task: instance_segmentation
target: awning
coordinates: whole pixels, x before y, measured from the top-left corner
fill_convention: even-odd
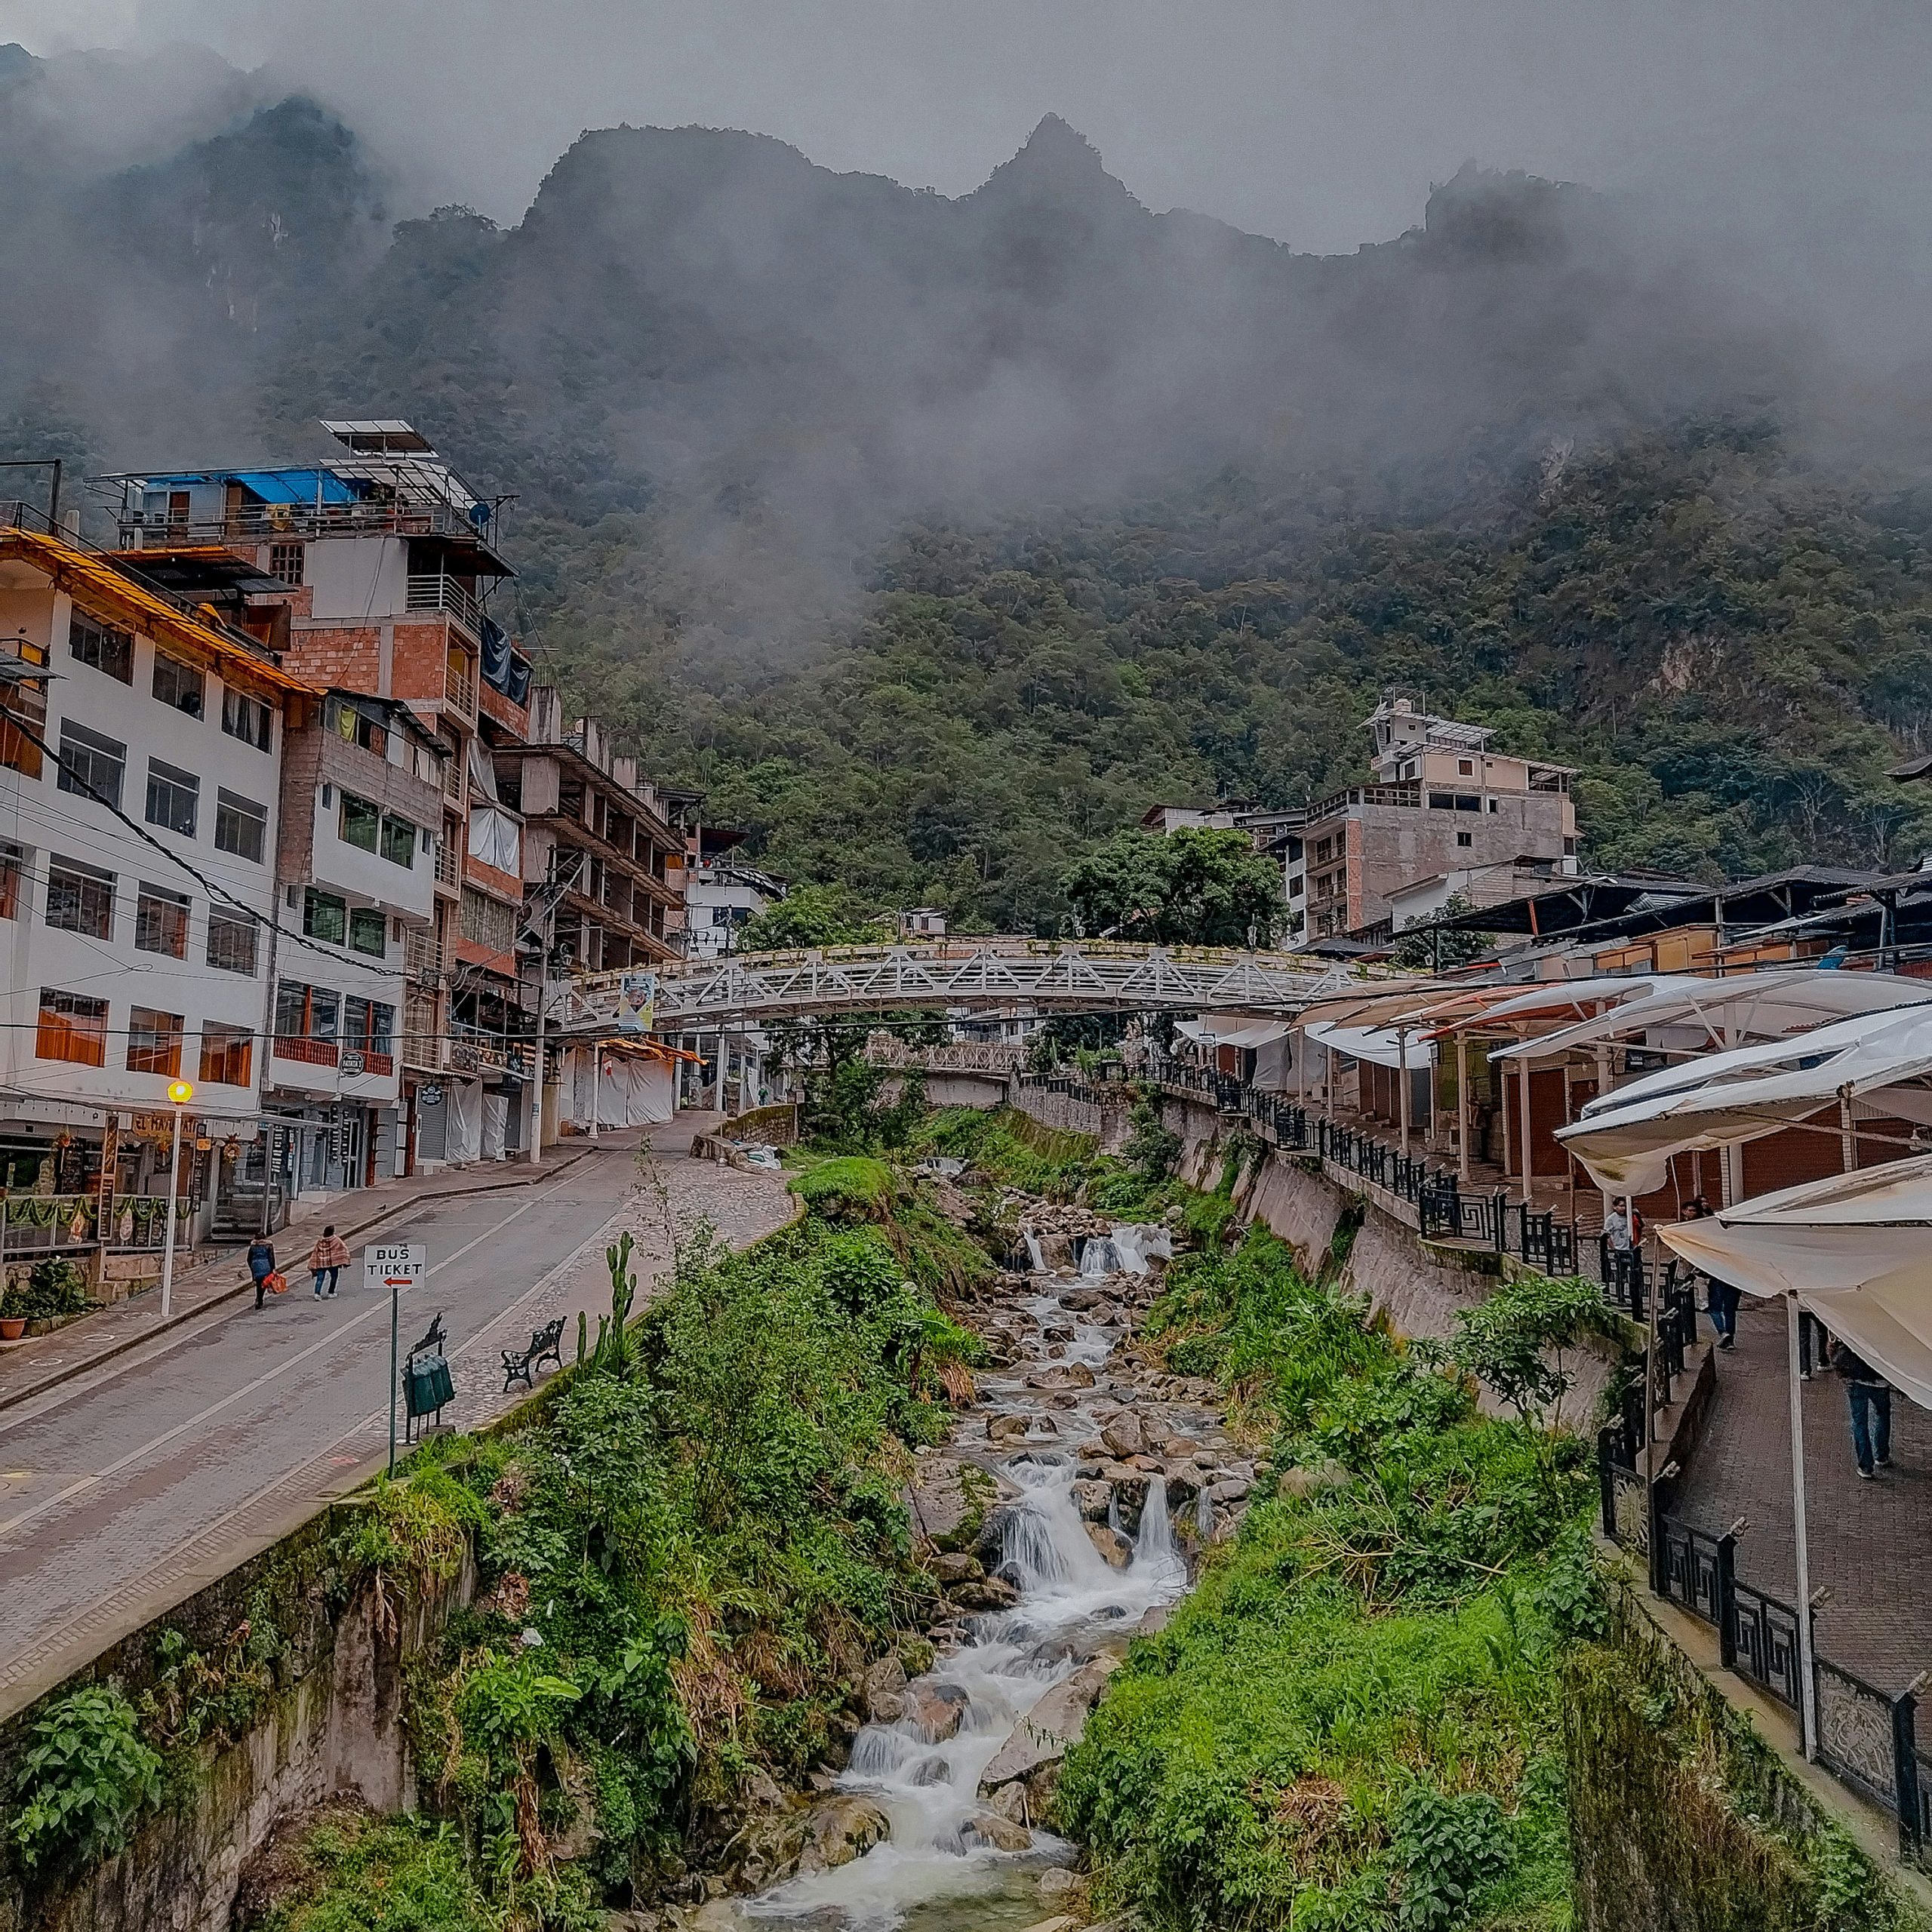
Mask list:
[[[1482,1023],[1512,1025],[1543,1018],[1564,1024],[1571,1020],[1592,1017],[1607,1007],[1620,1006],[1665,988],[1686,983],[1686,975],[1631,975],[1540,982],[1487,1008],[1481,1016]]]
[[[1932,1409],[1932,1156],[1922,1156],[1806,1183],[1739,1204],[1712,1217],[1663,1226],[1661,1238],[1690,1265],[1757,1296],[1792,1295],[1918,1405]]]
[[[1245,1023],[1227,1032],[1211,1029],[1204,1021],[1177,1021],[1175,1030],[1191,1040],[1204,1045],[1255,1049],[1285,1038],[1294,1030],[1293,1023],[1284,1020],[1272,1020]]]
[[[1583,1161],[1596,1185],[1609,1192],[1644,1194],[1663,1185],[1670,1157],[1678,1152],[1723,1147],[1759,1138],[1813,1115],[1841,1097],[1867,1102],[1882,1091],[1884,1113],[1932,1121],[1932,1091],[1904,1085],[1932,1072],[1932,1012],[1915,1008],[1858,1015],[1788,1038],[1709,1056],[1641,1078],[1587,1103],[1579,1121],[1557,1131],[1556,1138]]]
[[[1654,980],[1651,992],[1559,1030],[1498,1048],[1490,1057],[1534,1060],[1557,1057],[1572,1048],[1662,1026],[1690,1025],[1706,1027],[1711,1045],[1721,1046],[1726,1032],[1740,1044],[1780,1038],[1852,1015],[1932,1002],[1932,983],[1885,974],[1807,968],[1749,974],[1722,980],[1688,977]]]
[[[599,1050],[660,1063],[681,1061],[701,1065],[703,1055],[652,1038],[622,1038],[614,1036],[603,1039]]]
[[[1304,1029],[1307,1037],[1329,1051],[1398,1070],[1405,1063],[1411,1071],[1432,1066],[1436,1055],[1433,1043],[1418,1032],[1410,1033],[1404,1055],[1401,1032],[1398,1029],[1346,1027],[1318,1021]]]

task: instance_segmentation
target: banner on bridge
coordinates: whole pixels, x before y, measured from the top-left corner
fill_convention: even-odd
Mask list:
[[[619,1030],[632,1033],[648,1033],[654,1028],[658,976],[653,971],[624,974],[621,982],[617,1013]]]

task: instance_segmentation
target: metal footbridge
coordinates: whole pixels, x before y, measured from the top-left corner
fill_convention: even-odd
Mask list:
[[[738,955],[706,963],[678,963],[657,969],[651,1027],[659,1034],[829,1016],[922,1009],[962,1012],[1211,1011],[1281,1017],[1364,983],[1372,977],[1364,968],[1294,954],[998,937]],[[638,998],[637,974],[605,974],[574,982],[553,1010],[561,1034],[587,1038],[617,1031],[627,980]]]

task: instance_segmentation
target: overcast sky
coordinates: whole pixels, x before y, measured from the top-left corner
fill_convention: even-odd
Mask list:
[[[518,219],[548,166],[583,128],[619,122],[738,126],[780,136],[829,168],[878,172],[954,195],[977,186],[1048,111],[1063,114],[1100,147],[1112,170],[1152,207],[1190,206],[1302,248],[1334,251],[1395,235],[1419,219],[1429,186],[1469,160],[1623,189],[1668,185],[1679,199],[1738,207],[1755,226],[1790,221],[1917,230],[1932,176],[1932,9],[1918,0],[0,0],[0,34],[38,52],[195,41],[245,68],[266,66],[336,106],[401,171],[406,202],[461,199],[507,223]]]

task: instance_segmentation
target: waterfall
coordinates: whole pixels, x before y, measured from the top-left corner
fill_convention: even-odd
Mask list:
[[[1133,1570],[1154,1577],[1185,1577],[1185,1564],[1172,1535],[1165,1477],[1156,1476],[1151,1481],[1135,1540],[1133,1558]]]
[[[1205,1484],[1196,1493],[1195,1507],[1195,1523],[1201,1539],[1204,1542],[1211,1537],[1214,1528],[1213,1506]]]
[[[1081,1253],[1078,1272],[1082,1278],[1097,1278],[1119,1270],[1124,1264],[1113,1239],[1109,1236],[1093,1236],[1084,1240]]]
[[[1096,1591],[1114,1584],[1115,1574],[1097,1552],[1072,1500],[1070,1468],[1049,1463],[1009,1465],[1010,1472],[1028,1485],[1028,1494],[1008,1516],[1003,1534],[1001,1569],[1024,1592]]]
[[[1038,1235],[1031,1229],[1023,1230],[1023,1237],[1028,1256],[1031,1271],[1036,1273],[1047,1272],[1047,1266]]]

